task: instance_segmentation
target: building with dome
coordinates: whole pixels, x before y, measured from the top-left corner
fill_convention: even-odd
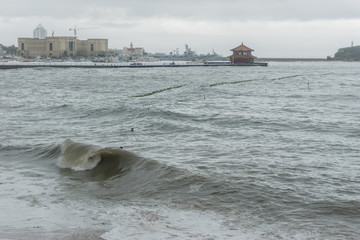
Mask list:
[[[47,36],[47,31],[40,22],[35,29],[33,31],[33,38],[41,39],[45,39]]]

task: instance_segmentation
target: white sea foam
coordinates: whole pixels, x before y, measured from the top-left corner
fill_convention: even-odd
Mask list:
[[[41,173],[30,170],[21,169],[16,171],[2,171],[0,178],[0,196],[0,211],[2,216],[0,219],[0,227],[8,226],[10,228],[34,230],[53,231],[62,229],[67,226],[77,226],[80,228],[88,225],[89,221],[82,217],[80,212],[74,207],[74,203],[65,198],[59,185],[56,179],[51,176],[40,175]]]
[[[228,226],[225,221],[224,217],[210,211],[203,211],[183,210],[175,209],[163,206],[151,207],[140,207],[120,207],[107,213],[108,220],[113,223],[113,229],[100,236],[107,240],[113,240],[126,239],[130,240],[141,239],[147,240],[170,239],[176,239],[180,240],[189,239],[232,239],[236,240],[247,239],[257,239],[256,233],[248,233],[240,227],[235,229]]]

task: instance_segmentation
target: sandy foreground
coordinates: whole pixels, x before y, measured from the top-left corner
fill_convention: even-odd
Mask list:
[[[55,231],[47,231],[41,230],[37,231],[32,229],[31,230],[27,229],[0,229],[0,240],[50,240],[48,239],[57,240],[65,240],[63,239],[70,240],[105,240],[99,236],[106,232],[103,230],[92,230],[74,229],[70,229]]]

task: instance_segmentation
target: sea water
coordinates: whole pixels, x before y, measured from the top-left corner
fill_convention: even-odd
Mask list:
[[[281,63],[271,62],[268,67],[215,67],[115,69],[40,68],[0,70],[0,239],[250,239],[360,239],[360,64],[339,62],[307,62]]]

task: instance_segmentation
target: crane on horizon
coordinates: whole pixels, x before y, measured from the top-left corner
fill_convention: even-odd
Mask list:
[[[69,31],[73,31],[74,33],[75,38],[77,34],[78,29],[79,30],[86,29],[96,29],[94,27],[86,28],[77,28],[76,25],[72,28],[69,28]]]

